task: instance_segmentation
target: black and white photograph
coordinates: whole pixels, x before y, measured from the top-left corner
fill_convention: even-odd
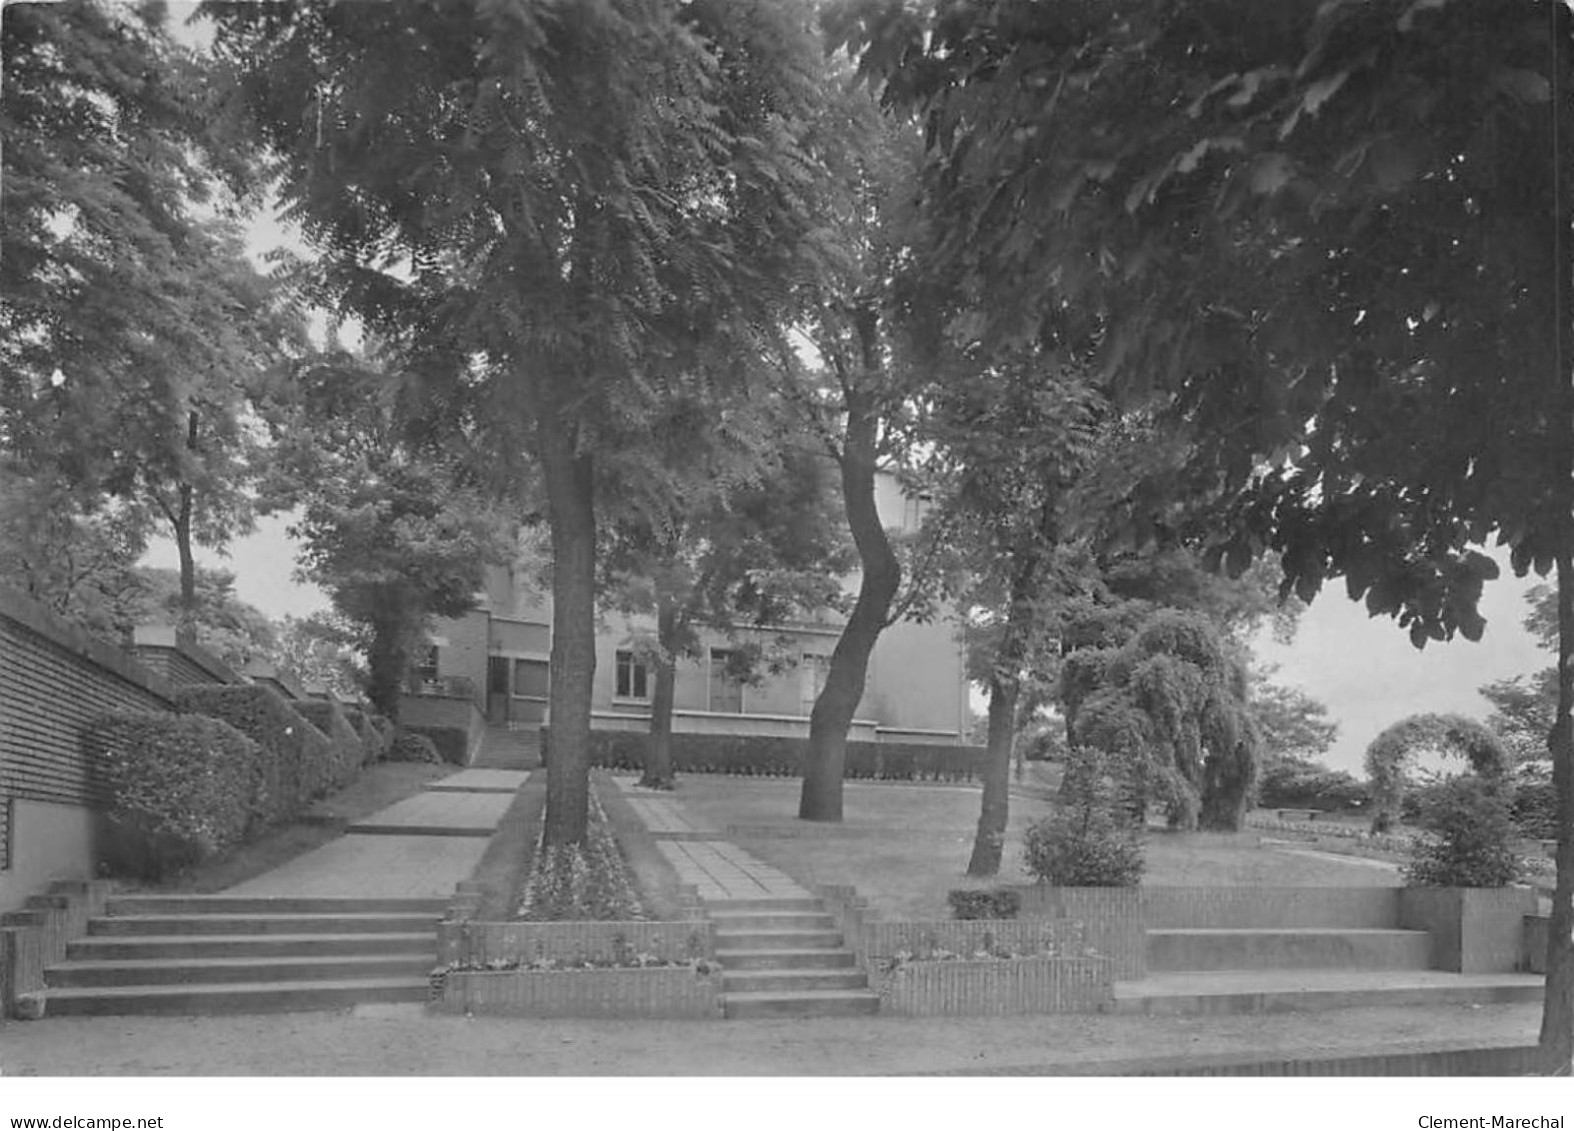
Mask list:
[[[1208,1127],[1565,1128],[1574,1050],[1574,2],[1561,0],[8,0],[0,10],[0,1119],[32,1128],[405,1127],[547,1118],[754,1126],[1027,1118],[1094,1127]]]

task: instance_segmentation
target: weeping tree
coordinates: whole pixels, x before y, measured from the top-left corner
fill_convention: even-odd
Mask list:
[[[1125,801],[1136,813],[1156,802],[1166,810],[1172,828],[1238,831],[1256,775],[1258,737],[1249,707],[1247,671],[1206,616],[1190,612],[1167,610],[1153,614],[1123,646],[1077,650],[1065,659],[1062,693],[1074,743],[1108,753],[1123,768]]]
[[[1371,794],[1374,806],[1372,832],[1385,832],[1398,821],[1405,792],[1411,784],[1408,772],[1421,752],[1433,752],[1465,759],[1473,771],[1484,779],[1501,781],[1511,767],[1512,758],[1501,739],[1489,728],[1475,720],[1454,714],[1425,713],[1408,717],[1388,727],[1375,738],[1365,751],[1364,762],[1371,784]]]

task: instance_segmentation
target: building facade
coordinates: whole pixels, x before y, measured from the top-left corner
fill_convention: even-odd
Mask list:
[[[436,624],[431,645],[412,679],[405,713],[428,719],[441,713],[440,700],[451,704],[449,714],[467,700],[493,725],[538,726],[548,721],[552,609],[549,595],[507,569],[490,570],[485,594],[476,612]],[[704,632],[700,657],[680,661],[675,675],[674,732],[807,736],[810,710],[821,689],[843,621],[828,611],[821,616],[790,624]],[[970,716],[963,639],[955,619],[942,617],[928,623],[899,622],[882,632],[870,660],[865,690],[850,735],[853,740],[964,743]],[[598,629],[592,725],[601,730],[641,730],[648,727],[654,675],[641,661],[636,642],[653,634],[653,621],[608,613]],[[916,530],[922,517],[922,501],[903,494],[894,476],[882,474],[877,483],[877,503],[888,528],[899,534]],[[742,681],[729,677],[729,650],[753,642],[772,656],[771,670]],[[843,579],[849,592],[857,591],[857,574]]]

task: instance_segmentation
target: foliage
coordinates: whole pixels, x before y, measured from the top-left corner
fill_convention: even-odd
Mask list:
[[[1442,782],[1421,815],[1421,825],[1431,835],[1419,841],[1412,850],[1411,859],[1402,870],[1406,883],[1418,886],[1475,887],[1501,887],[1519,880],[1519,864],[1510,847],[1515,833],[1503,781],[1465,773]]]
[[[1079,649],[1065,659],[1062,690],[1075,743],[1102,751],[1119,763],[1130,803],[1140,813],[1153,801],[1165,807],[1173,827],[1237,830],[1256,776],[1257,735],[1245,702],[1246,678],[1243,665],[1231,655],[1211,622],[1196,613],[1162,611],[1151,616],[1123,647]]]
[[[1285,686],[1271,682],[1271,672],[1254,671],[1251,685],[1250,708],[1261,742],[1261,758],[1265,766],[1282,760],[1305,762],[1326,753],[1337,737],[1338,724],[1327,718],[1327,706],[1298,688]]]
[[[429,739],[442,762],[455,765],[466,765],[469,753],[469,734],[464,728],[447,726],[405,726],[407,732],[424,736]]]
[[[276,627],[273,645],[266,657],[287,678],[303,688],[314,690],[319,688],[342,698],[357,698],[365,689],[365,669],[356,659],[349,642],[354,638],[354,632],[322,613],[315,613],[305,619],[286,615]]]
[[[1261,770],[1257,790],[1258,804],[1266,808],[1301,808],[1335,811],[1358,807],[1370,800],[1367,786],[1345,771],[1331,769],[1308,760],[1281,758],[1272,761]]]
[[[401,686],[431,616],[456,617],[472,609],[488,564],[501,564],[509,558],[508,523],[485,494],[468,482],[463,461],[422,441],[400,377],[381,360],[334,352],[302,362],[274,391],[271,425],[275,433],[275,454],[266,488],[270,508],[301,508],[289,532],[302,543],[300,575],[325,589],[342,624],[319,621],[308,631],[327,642],[332,636],[351,643],[368,657],[368,695],[381,712],[397,719]]]
[[[531,921],[637,920],[645,917],[632,876],[607,825],[599,800],[592,793],[589,805],[590,821],[584,845],[541,845],[534,858],[532,870],[523,882],[516,919]]]
[[[237,671],[253,658],[263,659],[271,655],[276,645],[276,627],[266,615],[234,594],[234,572],[196,567],[194,575],[194,605],[182,608],[182,580],[178,571],[139,566],[130,572],[133,586],[121,596],[116,613],[118,620],[129,628],[145,624],[185,626],[192,631],[197,642]]]
[[[802,775],[807,743],[801,738],[713,734],[686,734],[674,750],[674,767],[678,772],[793,777]],[[851,779],[954,782],[971,781],[977,776],[980,751],[975,747],[923,743],[865,742],[848,742],[845,775]],[[616,731],[593,731],[591,737],[591,761],[595,767],[628,771],[640,771],[645,765],[648,734]]]
[[[110,799],[109,819],[134,840],[129,855],[142,878],[157,879],[169,871],[201,862],[240,840],[268,811],[264,771],[265,751],[227,723],[214,719],[157,712],[116,711],[95,717],[84,732],[84,740],[103,762]]]
[[[1510,758],[1507,751],[1494,733],[1477,721],[1456,715],[1421,714],[1408,717],[1388,727],[1369,744],[1364,756],[1373,802],[1373,832],[1385,832],[1398,818],[1402,799],[1410,783],[1408,771],[1418,751],[1429,750],[1466,759],[1476,774],[1499,778],[1508,771]]]
[[[391,743],[386,758],[390,762],[442,763],[443,760],[431,738],[424,734],[407,729],[401,729]]]
[[[337,702],[330,700],[306,699],[293,701],[291,705],[296,712],[328,738],[331,744],[332,758],[329,773],[329,789],[339,789],[353,779],[370,759],[367,749],[359,734]]]
[[[1554,840],[1558,836],[1557,797],[1555,785],[1551,778],[1550,769],[1545,762],[1526,763],[1516,769],[1512,778],[1513,792],[1511,807],[1514,824],[1523,838]]]
[[[269,756],[265,759],[265,794],[268,800],[267,818],[270,823],[289,819],[328,789],[333,758],[332,746],[328,739],[293,709],[275,690],[259,684],[241,685],[196,685],[177,689],[176,706],[182,714],[204,715],[225,721],[260,745]]]
[[[1050,816],[1030,825],[1026,831],[1024,866],[1039,882],[1057,886],[1137,886],[1144,866],[1141,832],[1124,806],[1115,773],[1124,773],[1123,768],[1110,765],[1110,759],[1094,751],[1078,750],[1068,762],[1057,808]]]
[[[362,708],[353,706],[343,708],[344,715],[359,737],[365,752],[365,765],[385,760],[390,742],[388,734],[376,725],[378,718]]]
[[[948,892],[947,899],[954,919],[972,920],[1015,919],[1020,909],[1021,900],[1019,892],[1009,889],[984,890],[961,889]]]

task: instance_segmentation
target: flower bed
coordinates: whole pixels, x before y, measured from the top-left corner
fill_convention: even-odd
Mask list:
[[[542,922],[621,920],[643,920],[646,916],[628,867],[618,849],[598,797],[592,792],[589,799],[587,835],[583,845],[541,847],[537,850],[531,870],[523,882],[515,919]]]
[[[980,1016],[1084,1011],[1094,1011],[1113,1001],[1113,964],[1108,958],[986,954],[982,957],[936,954],[920,961],[896,956],[870,975],[870,984],[882,1000],[882,1011],[905,1016]]]
[[[1384,858],[1409,857],[1417,837],[1400,834],[1375,834],[1360,827],[1329,822],[1293,822],[1262,818],[1248,818],[1245,824],[1252,829],[1282,833],[1312,842],[1335,840],[1337,844],[1321,844],[1329,851],[1342,854]],[[1555,861],[1545,856],[1520,854],[1516,856],[1522,876],[1555,876]]]

